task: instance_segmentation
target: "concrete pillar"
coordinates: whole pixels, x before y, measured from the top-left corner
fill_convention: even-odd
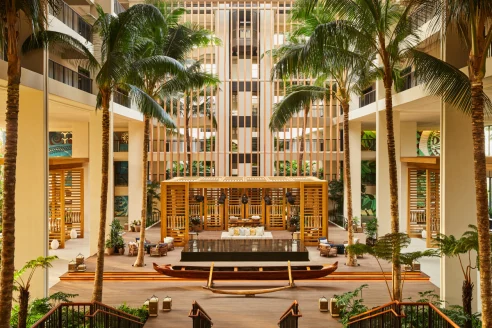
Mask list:
[[[389,167],[387,143],[387,135],[386,114],[384,110],[376,112],[376,165],[376,213],[378,220],[379,227],[378,234],[380,236],[391,232],[390,198],[389,177]],[[393,111],[393,118],[395,145],[397,171],[397,176],[400,177],[400,162],[398,154],[400,153],[400,116],[399,112]],[[400,209],[401,214],[401,199],[399,199]],[[397,185],[401,185],[400,180]]]
[[[89,158],[89,122],[74,122],[72,125],[72,158]]]
[[[361,149],[361,121],[349,121],[349,132],[350,154],[351,183],[352,195],[352,199],[353,217],[357,217],[361,218]],[[344,200],[344,216],[347,217],[347,202],[346,198]],[[347,193],[345,191],[344,195],[346,197]],[[344,151],[348,151],[345,148]]]
[[[222,82],[218,89],[217,96],[217,124],[216,135],[217,151],[215,161],[215,176],[230,176],[229,157],[227,154],[229,150],[230,113],[229,109],[231,105],[230,98],[230,82]],[[217,74],[220,81],[229,81],[230,77],[230,67],[229,63],[230,55],[230,38],[229,34],[230,26],[229,12],[227,4],[220,4],[221,9],[216,10],[215,15],[215,35],[222,40],[223,47],[216,47],[217,69]]]
[[[98,110],[90,113],[89,134],[89,173],[88,178],[89,182],[90,196],[88,200],[90,204],[90,210],[89,225],[91,230],[90,237],[90,255],[97,254],[97,247],[99,230],[100,210],[101,188],[102,172],[101,174],[102,160],[102,111]],[[114,188],[113,165],[113,152],[112,141],[113,125],[111,119],[110,126],[110,141],[109,168],[107,220],[106,233],[109,233],[109,225],[113,218]]]
[[[453,235],[458,238],[467,230],[469,224],[476,224],[476,214],[473,150],[471,120],[468,116],[463,115],[455,108],[449,105],[443,105],[441,116],[441,156],[440,160],[441,180],[441,233],[448,235]],[[441,257],[441,299],[445,300],[450,305],[456,304],[461,305],[461,283],[464,277],[459,267],[459,261],[455,258]],[[474,288],[473,300],[478,300],[477,288]],[[472,275],[473,281],[476,287],[476,275]],[[472,305],[473,311],[477,310],[475,301]]]
[[[417,156],[416,145],[417,122],[400,122],[400,157],[413,157]],[[407,164],[400,161],[401,165],[401,175],[399,191],[400,207],[400,232],[407,232],[408,206],[408,169]]]
[[[144,122],[133,121],[128,124],[129,141],[128,158],[128,223],[141,219],[143,185],[142,176],[144,167],[142,162],[143,158]]]
[[[43,93],[39,91],[21,87],[18,132],[18,149],[16,173],[16,190],[15,259],[15,268],[19,269],[28,261],[38,257],[48,255],[47,206],[44,195],[47,191],[47,179],[48,169],[45,156],[47,156],[47,128],[43,120]],[[45,297],[47,293],[47,270],[37,270],[31,281],[31,299]]]

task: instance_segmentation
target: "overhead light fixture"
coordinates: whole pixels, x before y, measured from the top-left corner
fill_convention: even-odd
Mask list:
[[[225,204],[226,196],[226,194],[225,193],[221,193],[221,195],[220,195],[218,200],[218,204]]]
[[[245,194],[243,194],[241,200],[241,201],[243,204],[247,204],[249,200],[248,196]]]
[[[204,201],[204,196],[202,195],[197,195],[194,197],[195,201],[200,203]]]
[[[268,195],[267,195],[264,197],[265,205],[272,205],[272,200],[270,196]]]

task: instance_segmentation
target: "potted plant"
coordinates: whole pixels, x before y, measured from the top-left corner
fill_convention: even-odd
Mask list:
[[[356,216],[355,215],[352,219],[353,223],[353,231],[357,233],[359,233],[363,232],[362,227],[360,224],[361,222],[360,218]]]
[[[125,246],[123,238],[120,235],[115,246],[115,252],[117,248],[119,254],[122,255],[124,255],[125,251]]]
[[[196,232],[200,232],[201,230],[201,218],[198,216],[194,216],[190,217],[190,224],[192,228],[192,230]]]
[[[377,235],[378,227],[377,218],[373,218],[373,219],[368,220],[365,225],[366,243],[366,245],[370,246],[374,246],[377,240]]]
[[[134,223],[135,232],[140,232],[141,226],[141,222],[140,220],[136,221],[138,220],[134,220],[133,225]]]
[[[135,224],[134,223],[135,221],[131,223],[130,226],[130,230],[131,232],[135,232]]]
[[[112,239],[107,239],[105,243],[105,254],[109,255],[113,255],[114,253],[114,248],[115,248],[111,240]]]
[[[289,232],[296,232],[299,228],[300,218],[298,215],[294,214],[290,216],[289,220],[289,224],[288,228],[287,228]]]

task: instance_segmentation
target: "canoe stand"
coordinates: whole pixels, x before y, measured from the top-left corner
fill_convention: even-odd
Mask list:
[[[212,291],[214,293],[220,294],[239,295],[243,295],[247,297],[253,297],[257,294],[262,294],[274,292],[283,290],[295,287],[295,285],[293,281],[291,269],[291,264],[289,260],[288,262],[289,285],[288,286],[269,288],[264,289],[248,290],[224,290],[213,288],[214,285],[213,280],[213,273],[214,263],[211,264],[209,277],[207,285],[202,288]]]

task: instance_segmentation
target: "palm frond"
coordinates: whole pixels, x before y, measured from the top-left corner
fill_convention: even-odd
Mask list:
[[[430,94],[441,97],[445,102],[453,105],[466,114],[471,116],[471,84],[469,78],[461,71],[449,63],[443,61],[427,53],[415,50],[410,51],[415,68],[415,78],[424,83],[425,87]],[[484,92],[482,96],[484,98],[485,110],[488,114],[492,114],[492,103],[489,97]]]
[[[133,101],[137,104],[139,111],[146,116],[157,119],[167,127],[170,128],[177,128],[172,119],[156,101],[151,97],[139,88],[135,86],[127,84],[123,86],[130,91],[129,95]]]
[[[100,68],[99,63],[89,48],[78,40],[69,35],[59,32],[48,30],[44,30],[32,34],[23,42],[21,50],[24,54],[38,49],[47,48],[51,45],[57,45],[68,50],[76,50],[84,54],[87,59],[80,62],[81,66],[83,66],[87,69],[93,72]]]
[[[151,77],[154,79],[162,79],[171,75],[183,75],[187,73],[186,68],[180,62],[173,58],[166,56],[161,55],[157,55],[140,59],[133,63],[133,67],[135,71],[142,75]]]
[[[327,88],[318,86],[310,86],[304,85],[290,88],[286,97],[274,105],[273,113],[270,119],[269,127],[272,131],[280,129],[297,113],[302,110],[306,106],[310,106],[313,101],[322,100],[327,96],[329,97],[331,91]]]

